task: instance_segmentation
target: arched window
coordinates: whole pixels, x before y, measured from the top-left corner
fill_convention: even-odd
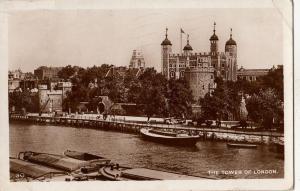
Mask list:
[[[171,78],[175,77],[175,72],[171,71],[170,73],[170,77],[173,77]]]
[[[184,71],[181,71],[180,73],[180,77],[184,77]]]

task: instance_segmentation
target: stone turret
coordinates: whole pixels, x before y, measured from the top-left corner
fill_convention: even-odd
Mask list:
[[[169,78],[169,56],[172,52],[172,44],[170,40],[168,38],[168,28],[166,28],[166,31],[165,38],[161,44],[161,53],[162,57],[161,60],[162,66],[161,71],[163,75],[167,78]]]

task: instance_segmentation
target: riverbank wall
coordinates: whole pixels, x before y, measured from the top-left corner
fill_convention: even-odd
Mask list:
[[[193,134],[197,134],[201,135],[203,141],[218,141],[243,143],[264,144],[281,144],[284,142],[284,138],[283,134],[274,133],[270,132],[247,132],[224,129],[201,128],[178,126],[174,127],[164,126],[160,124],[151,124],[139,123],[124,121],[120,121],[106,120],[95,118],[82,118],[60,117],[31,116],[14,114],[9,116],[10,121],[20,121],[28,123],[39,124],[48,124],[55,125],[70,126],[80,128],[90,128],[102,130],[115,131],[127,133],[140,134],[140,128],[147,128],[168,129],[176,131],[181,130],[187,131]]]

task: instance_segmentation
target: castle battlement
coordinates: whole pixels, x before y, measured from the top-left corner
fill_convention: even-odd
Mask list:
[[[47,90],[47,85],[38,85],[38,89],[41,90]]]
[[[48,90],[47,93],[49,95],[62,95],[62,90],[51,90],[53,91]]]
[[[212,54],[209,52],[195,52],[193,53],[189,53],[188,55],[184,53],[179,53],[181,54],[177,53],[173,53],[169,54],[169,58],[185,57],[200,56],[209,56]]]
[[[212,67],[190,67],[188,71],[189,72],[197,72],[210,73],[214,73],[215,69]]]

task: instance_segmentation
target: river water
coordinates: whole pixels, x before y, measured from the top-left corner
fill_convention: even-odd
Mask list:
[[[66,149],[88,152],[100,155],[111,159],[120,164],[132,167],[144,167],[153,169],[164,170],[185,174],[199,176],[205,175],[224,179],[237,178],[283,178],[284,172],[284,160],[278,158],[277,154],[270,151],[269,146],[260,146],[256,149],[237,149],[227,148],[227,144],[222,142],[200,141],[193,147],[187,148],[168,146],[143,140],[139,135],[99,130],[70,127],[46,125],[40,125],[15,122],[10,123],[10,156],[16,156],[19,152],[27,150],[57,154],[62,154]],[[262,170],[272,170],[270,171],[260,171]]]

